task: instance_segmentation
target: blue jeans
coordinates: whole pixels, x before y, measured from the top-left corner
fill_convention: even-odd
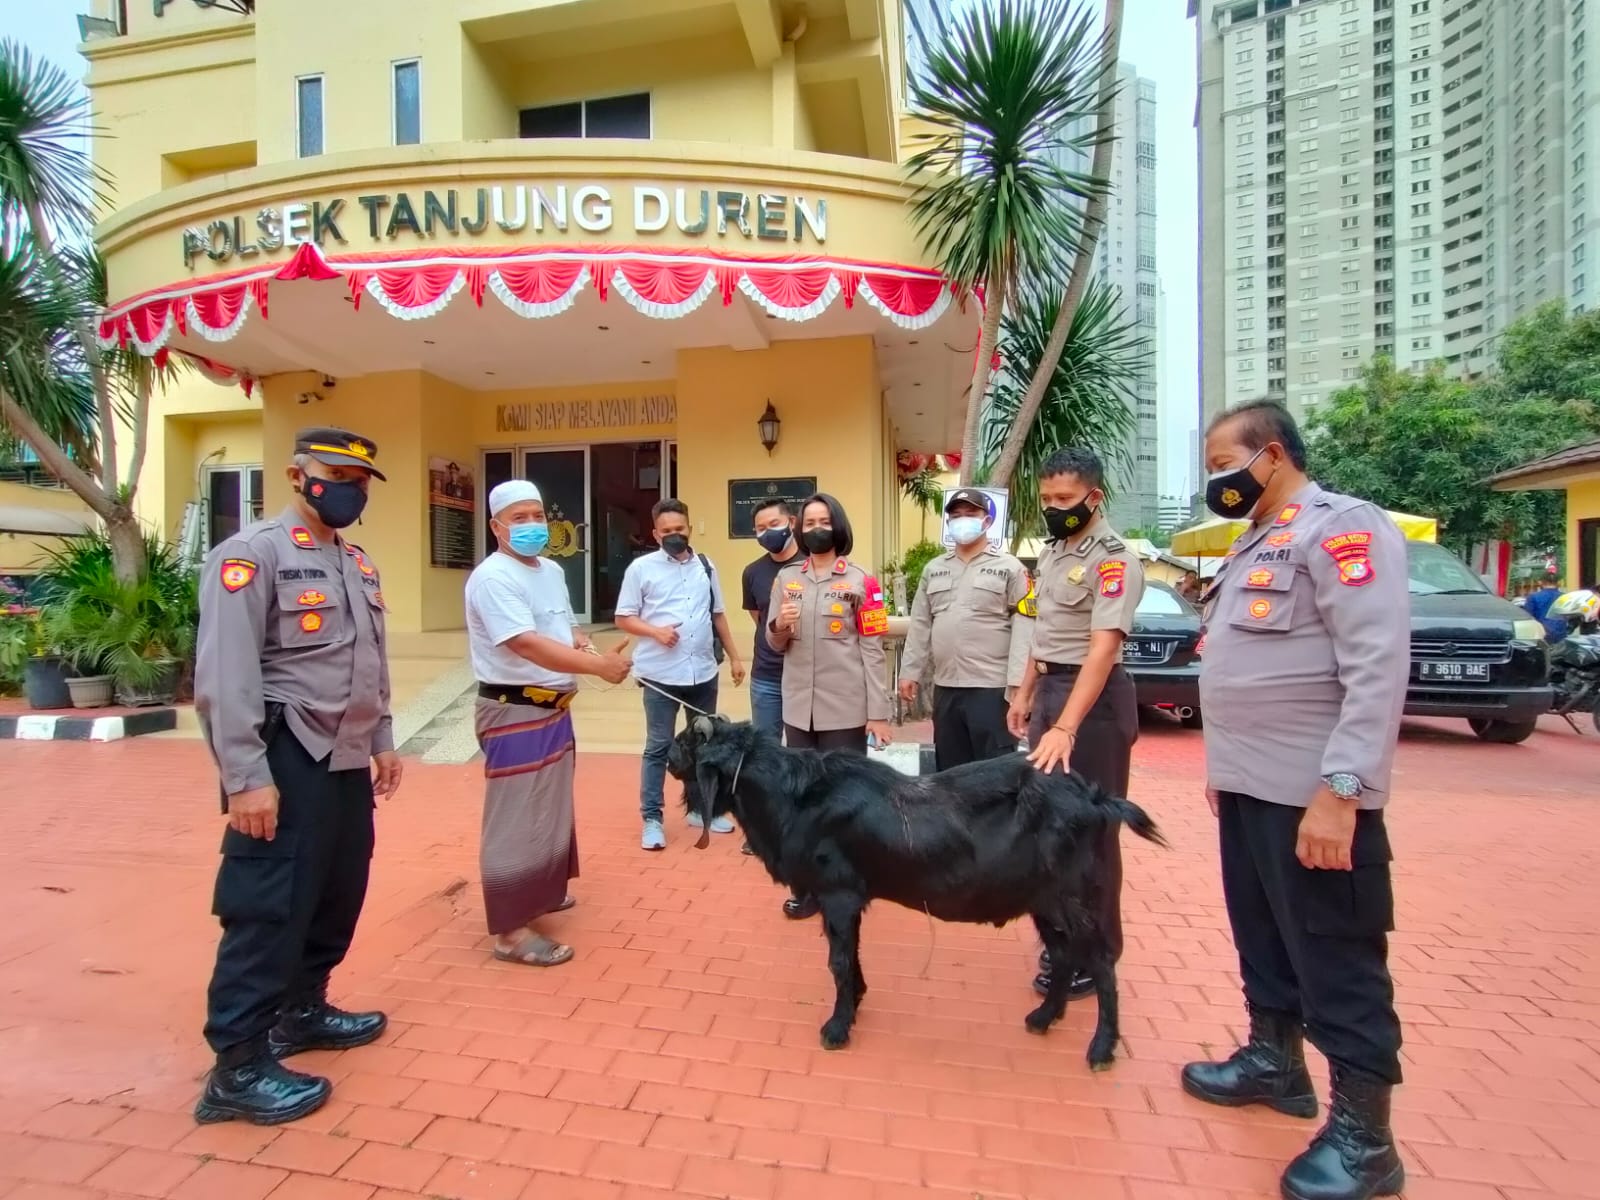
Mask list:
[[[783,734],[783,708],[781,679],[769,679],[752,677],[749,684],[753,724],[756,728],[772,732],[781,738]]]
[[[641,772],[640,809],[643,820],[663,820],[663,796],[668,756],[680,709],[684,704],[708,713],[716,712],[719,679],[714,677],[704,683],[684,686],[653,683],[643,688],[646,723],[646,739]]]

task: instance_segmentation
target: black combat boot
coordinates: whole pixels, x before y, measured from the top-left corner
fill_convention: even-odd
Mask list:
[[[325,1078],[299,1073],[286,1068],[275,1059],[264,1042],[256,1041],[220,1053],[194,1111],[196,1121],[205,1124],[239,1119],[257,1125],[275,1125],[300,1119],[321,1108],[331,1093],[331,1083]]]
[[[286,1006],[281,1012],[278,1024],[269,1032],[269,1044],[273,1055],[280,1059],[313,1049],[339,1050],[363,1046],[376,1040],[386,1028],[387,1016],[381,1012],[349,1013],[318,999]]]
[[[1191,1063],[1182,1069],[1182,1088],[1192,1096],[1213,1104],[1231,1107],[1260,1104],[1294,1117],[1311,1118],[1317,1114],[1318,1104],[1304,1056],[1302,1027],[1297,1019],[1286,1014],[1251,1007],[1249,1040],[1224,1061]]]
[[[1285,1200],[1364,1200],[1401,1194],[1406,1176],[1390,1125],[1391,1086],[1376,1076],[1333,1063],[1330,1112],[1326,1124],[1281,1176],[1280,1189]]]
[[[817,899],[811,895],[804,896],[793,896],[784,902],[782,908],[785,916],[793,920],[804,920],[816,915],[820,910],[821,906]]]
[[[1068,1000],[1083,998],[1095,992],[1096,988],[1093,978],[1083,971],[1075,972],[1068,990]],[[1039,972],[1033,983],[1034,990],[1041,996],[1047,995],[1051,980],[1051,962],[1048,951],[1044,949],[1039,956]]]

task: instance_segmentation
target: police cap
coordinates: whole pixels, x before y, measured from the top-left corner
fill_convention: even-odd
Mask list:
[[[944,513],[949,514],[956,506],[964,504],[972,506],[992,516],[993,508],[990,500],[984,492],[974,488],[961,488],[952,493],[945,505]]]
[[[329,427],[303,429],[296,436],[295,455],[307,455],[322,463],[338,466],[356,466],[364,468],[380,481],[386,481],[386,477],[374,466],[378,447],[374,441],[346,430]]]

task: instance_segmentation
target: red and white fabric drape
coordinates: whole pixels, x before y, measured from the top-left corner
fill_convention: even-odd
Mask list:
[[[175,334],[192,334],[215,344],[234,338],[254,311],[267,320],[270,286],[278,282],[343,279],[357,309],[365,296],[398,320],[422,320],[436,315],[465,292],[481,308],[486,292],[519,317],[542,320],[569,311],[585,288],[593,287],[603,302],[616,295],[645,316],[662,320],[681,319],[715,298],[727,306],[739,292],[777,319],[798,323],[817,318],[839,302],[850,308],[861,300],[900,328],[913,331],[929,327],[943,316],[957,296],[935,270],[798,255],[779,259],[746,259],[705,251],[623,248],[491,248],[324,256],[316,246],[304,243],[286,263],[212,276],[134,297],[107,309],[98,331],[102,346],[128,345],[149,356],[162,351]]]

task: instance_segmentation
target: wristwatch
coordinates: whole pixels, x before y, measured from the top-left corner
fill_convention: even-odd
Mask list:
[[[1323,777],[1324,782],[1332,793],[1341,800],[1358,800],[1363,790],[1360,778],[1356,774],[1345,772],[1336,772]]]

